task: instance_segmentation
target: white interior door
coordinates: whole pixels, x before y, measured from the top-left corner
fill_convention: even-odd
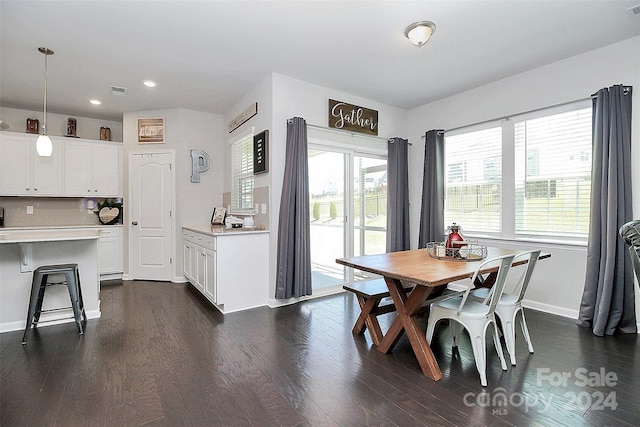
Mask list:
[[[174,227],[172,211],[173,201],[173,183],[172,154],[166,153],[131,153],[130,158],[130,222],[131,250],[130,262],[131,278],[136,279],[170,281],[173,277],[173,231]]]

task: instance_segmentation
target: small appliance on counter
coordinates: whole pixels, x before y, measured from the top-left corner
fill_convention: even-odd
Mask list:
[[[4,208],[2,207],[0,207],[0,228],[4,227]]]

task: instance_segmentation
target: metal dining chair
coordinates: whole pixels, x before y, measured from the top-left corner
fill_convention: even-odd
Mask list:
[[[448,319],[453,342],[453,347],[457,347],[459,335],[463,328],[467,331],[470,337],[477,369],[480,375],[482,386],[487,386],[486,369],[486,331],[493,324],[493,338],[503,371],[507,368],[499,337],[495,319],[495,310],[506,283],[506,279],[515,255],[507,255],[483,261],[477,268],[466,290],[461,296],[448,299],[431,305],[426,332],[426,340],[430,345],[436,325],[440,320]],[[487,304],[469,297],[474,287],[474,283],[480,272],[497,265],[498,267],[497,277]]]
[[[526,293],[535,267],[540,254],[541,250],[535,250],[521,253],[515,256],[514,262],[527,258],[526,268],[519,279],[513,292],[503,292],[497,304],[495,312],[500,320],[507,349],[510,356],[511,365],[516,365],[515,346],[515,326],[518,314],[521,314],[521,328],[530,353],[535,353],[527,326],[523,309],[522,301]],[[488,299],[493,288],[479,288],[471,291],[472,298],[482,300],[484,304],[488,304]]]

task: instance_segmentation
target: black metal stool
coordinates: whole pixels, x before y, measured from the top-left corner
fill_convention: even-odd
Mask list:
[[[74,318],[80,335],[83,335],[83,322],[87,321],[83,302],[78,268],[78,264],[64,264],[62,265],[54,265],[42,266],[36,269],[33,274],[31,294],[26,325],[22,341],[23,345],[27,343],[27,334],[31,327],[37,327],[42,311],[42,307],[45,290],[47,287],[57,285],[66,285],[68,289],[71,301],[71,307],[67,307],[48,310],[44,310],[44,312],[49,312],[69,309],[73,308]],[[64,275],[64,281],[56,282],[49,282],[49,276],[59,274]]]

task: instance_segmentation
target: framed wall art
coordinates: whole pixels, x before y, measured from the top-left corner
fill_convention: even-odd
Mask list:
[[[226,207],[215,207],[212,214],[211,223],[213,225],[219,225],[224,224],[225,217],[226,211]]]
[[[139,118],[137,121],[138,127],[138,144],[155,143],[164,143],[165,131],[165,118]]]

